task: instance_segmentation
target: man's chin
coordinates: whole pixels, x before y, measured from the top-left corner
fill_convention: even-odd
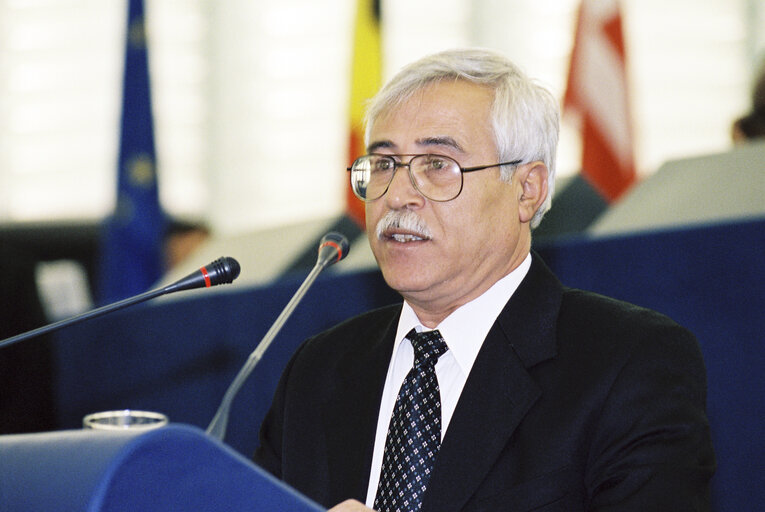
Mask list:
[[[383,268],[382,271],[383,276],[388,286],[406,298],[411,296],[413,297],[419,295],[428,290],[432,287],[432,282],[421,273],[418,274],[416,269],[407,271],[396,270]]]

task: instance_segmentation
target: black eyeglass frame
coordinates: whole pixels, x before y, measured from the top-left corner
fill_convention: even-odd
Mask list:
[[[515,166],[522,163],[522,159],[519,159],[507,162],[463,168],[454,158],[447,156],[433,153],[419,154],[398,154],[394,155],[371,153],[357,158],[347,170],[348,172],[352,172],[357,162],[363,158],[374,156],[386,158],[393,162],[394,167],[390,180],[381,194],[373,199],[363,198],[359,197],[352,182],[351,187],[356,197],[365,202],[371,202],[381,198],[386,194],[399,167],[407,167],[410,181],[417,192],[429,200],[437,202],[447,202],[457,198],[461,193],[464,186],[464,180],[462,174],[507,165]],[[460,187],[457,193],[449,199],[433,199],[420,190],[412,174],[411,167],[411,161],[419,157],[429,157],[444,158],[455,162],[461,174]],[[395,160],[402,157],[410,157],[407,163]]]

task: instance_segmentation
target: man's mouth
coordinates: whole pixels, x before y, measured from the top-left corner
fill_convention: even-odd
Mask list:
[[[416,241],[423,241],[427,239],[422,236],[416,234],[406,233],[393,233],[391,234],[386,234],[386,238],[391,239],[397,242],[404,243]]]

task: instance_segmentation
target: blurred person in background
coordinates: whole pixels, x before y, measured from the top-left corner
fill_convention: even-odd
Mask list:
[[[754,140],[759,140],[765,138],[765,61],[763,61],[758,73],[752,90],[751,105],[751,109],[749,113],[735,120],[732,126],[732,139],[735,145],[739,145]]]

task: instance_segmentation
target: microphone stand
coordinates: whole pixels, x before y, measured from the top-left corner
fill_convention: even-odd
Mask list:
[[[320,255],[315,265],[271,327],[253,351],[227,390],[221,403],[213,419],[207,428],[206,433],[223,442],[226,432],[231,406],[236,395],[284,324],[315,280],[323,269],[344,257],[348,247],[348,241],[341,235],[330,233],[323,239],[323,243],[320,249]],[[324,257],[321,250],[329,244],[339,250],[339,257],[334,260]],[[326,241],[329,236],[338,236],[337,242],[342,248],[338,247],[334,240]]]
[[[231,405],[236,395],[276,336],[323,268],[317,263],[306,278],[265,335],[251,354],[229,387],[213,419],[206,430],[208,434],[222,441],[225,436]]]
[[[160,288],[91,310],[76,316],[64,319],[5,339],[0,341],[0,348],[37,336],[127,307],[163,295],[179,291],[230,283],[240,274],[240,264],[232,257],[221,257],[195,272],[167,286]]]
[[[138,303],[143,302],[169,292],[166,288],[157,289],[107,305],[95,309],[74,317],[64,319],[12,337],[0,341],[0,348],[40,335],[102,315]]]

